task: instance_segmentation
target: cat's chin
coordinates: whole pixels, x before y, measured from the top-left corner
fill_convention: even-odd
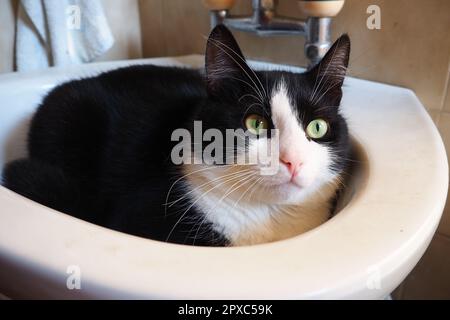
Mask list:
[[[260,200],[268,203],[285,204],[295,204],[302,201],[308,193],[308,189],[296,183],[289,180],[289,181],[273,184],[271,184],[269,188],[261,192],[259,196]],[[270,193],[266,191],[270,189]]]
[[[278,186],[278,192],[281,198],[289,202],[290,201],[295,201],[301,194],[305,193],[305,188],[302,187],[292,182],[288,182]]]
[[[291,178],[287,176],[275,180],[270,183],[271,187],[277,188],[288,189],[286,190],[292,189],[292,191],[300,192],[305,190],[306,189],[312,184],[310,180],[311,179],[301,178],[291,179]]]

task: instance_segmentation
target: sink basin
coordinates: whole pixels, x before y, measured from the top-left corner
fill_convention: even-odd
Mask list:
[[[248,247],[224,248],[206,248],[175,245],[135,237],[110,230],[82,221],[42,206],[0,187],[0,293],[12,298],[131,298],[280,299],[284,298],[303,299],[381,299],[390,294],[410,272],[422,256],[435,232],[445,205],[448,185],[448,167],[445,149],[438,131],[422,105],[411,90],[348,77],[345,84],[342,112],[347,119],[354,142],[357,162],[337,215],[316,229],[284,241]],[[42,97],[58,83],[122,66],[138,63],[203,67],[203,56],[193,55],[174,58],[163,58],[95,64],[28,74],[9,74],[0,76],[0,169],[6,162],[26,155],[25,144],[29,121]],[[67,282],[74,267],[79,273],[81,289],[68,289]],[[298,68],[253,62],[255,68],[286,68],[301,72]]]

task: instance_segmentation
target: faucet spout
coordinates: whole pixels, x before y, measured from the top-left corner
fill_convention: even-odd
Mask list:
[[[276,10],[278,0],[252,0],[252,14],[247,16],[238,16],[230,15],[229,10],[232,7],[229,5],[220,10],[216,8],[210,9],[211,17],[211,26],[212,28],[219,24],[223,24],[232,29],[239,31],[253,33],[260,37],[275,36],[305,36],[305,42],[304,52],[308,62],[308,69],[317,64],[324,56],[332,44],[331,37],[331,16],[337,14],[342,7],[344,0],[326,1],[321,1],[321,8],[309,6],[318,1],[300,1],[300,3],[306,2],[302,6],[310,15],[306,21],[277,15]],[[338,1],[340,8],[334,8],[334,11],[326,10],[331,6],[335,6]]]

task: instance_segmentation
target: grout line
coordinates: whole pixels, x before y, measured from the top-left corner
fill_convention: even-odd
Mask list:
[[[441,120],[442,116],[441,118],[442,113],[441,112],[439,113],[438,114],[436,118],[436,125],[439,129],[439,127],[441,123]]]
[[[167,1],[164,1],[160,0],[159,11],[161,12],[159,12],[161,19],[161,28],[163,31],[163,35],[162,33],[161,38],[163,38],[163,45],[165,56],[169,56],[169,46],[166,31],[168,30],[165,26],[166,19],[164,18],[167,7],[166,9],[165,3],[167,3]]]
[[[444,238],[448,241],[450,241],[450,235],[448,235],[444,233],[440,232],[442,231],[437,231],[436,234],[439,238],[440,237]]]
[[[441,118],[441,114],[445,112],[442,111],[439,111],[435,116],[435,125],[438,129],[440,131],[439,129],[440,125]]]
[[[408,277],[406,277],[394,291],[396,291],[395,298],[394,297],[391,297],[395,300],[404,300],[404,298],[405,288]],[[392,294],[390,295],[392,296]]]
[[[450,72],[450,63],[449,61],[449,66],[446,78],[444,85],[444,90],[440,106],[440,110],[443,111],[444,111],[445,105],[446,102],[449,94],[449,90]]]
[[[398,300],[405,300],[405,297],[408,290],[407,285],[408,287],[408,282],[412,281],[414,280],[411,280],[410,276],[414,271],[417,266],[417,264],[414,268],[399,286],[398,289],[399,289],[398,293]],[[427,252],[430,247],[432,242],[439,238],[443,238],[448,241],[450,241],[450,236],[447,235],[440,232],[441,231],[436,231],[427,249]],[[422,255],[421,260],[423,257]]]
[[[0,294],[0,301],[5,300],[5,301],[8,300],[12,300],[10,298],[5,295],[1,293]]]

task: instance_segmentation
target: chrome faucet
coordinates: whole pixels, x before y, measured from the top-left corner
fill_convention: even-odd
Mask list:
[[[332,44],[331,37],[331,25],[332,17],[338,14],[344,5],[344,0],[323,0],[315,1],[307,0],[299,1],[300,9],[308,15],[308,18],[304,21],[297,19],[279,16],[276,12],[278,0],[252,0],[253,14],[248,16],[234,16],[230,15],[229,11],[234,4],[236,0],[204,0],[205,5],[209,8],[211,19],[211,29],[219,24],[223,24],[230,28],[235,30],[253,33],[259,36],[281,36],[300,35],[306,38],[304,52],[309,62],[307,67],[312,67],[320,61],[326,53]]]

